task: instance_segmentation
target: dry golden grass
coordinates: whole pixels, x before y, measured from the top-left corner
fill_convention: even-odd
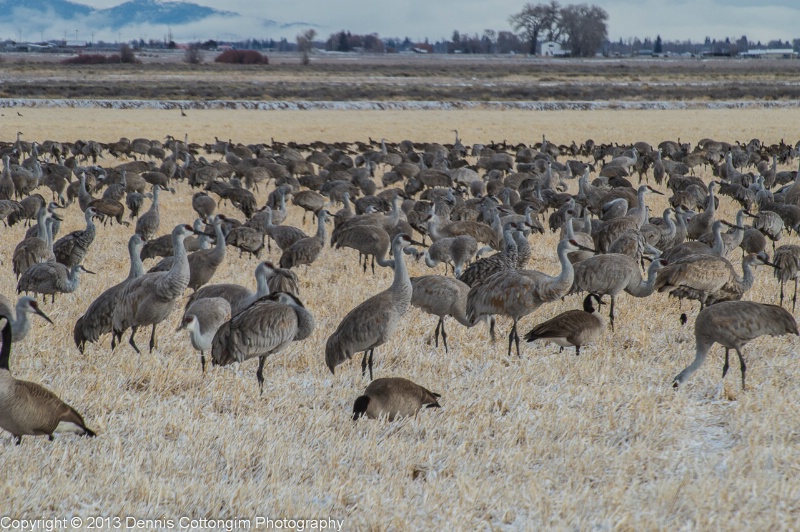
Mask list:
[[[436,319],[412,309],[392,340],[375,351],[375,376],[405,376],[441,394],[443,408],[395,423],[349,420],[354,398],[367,386],[355,359],[331,375],[324,364],[324,342],[348,310],[392,282],[388,269],[366,276],[357,267],[356,252],[326,250],[314,266],[300,268],[302,299],[318,321],[311,338],[267,360],[265,394],[259,398],[254,360],[237,367],[211,368],[204,377],[185,333],[176,333],[180,308],[159,329],[158,349],[138,356],[125,344],[111,352],[108,337],[81,356],[71,341],[72,324],[96,296],[126,275],[125,243],[133,229],[101,228],[84,264],[100,275],[85,276],[78,291],[44,307],[56,326],[35,319],[31,336],[12,350],[13,374],[45,385],[81,411],[98,438],[25,438],[21,447],[2,437],[3,513],[18,516],[136,516],[141,518],[326,517],[344,518],[346,530],[491,529],[788,529],[800,513],[800,446],[795,409],[798,402],[798,338],[762,338],[748,345],[749,391],[741,393],[736,363],[718,398],[723,349],[717,347],[683,390],[673,391],[670,380],[694,358],[692,322],[698,306],[691,305],[689,327],[678,325],[678,302],[660,294],[642,300],[622,295],[617,302],[617,329],[578,357],[549,345],[524,345],[521,358],[506,356],[504,341],[492,346],[483,325],[469,331],[448,320],[450,354],[434,348],[430,340]],[[537,142],[543,132],[555,142],[657,140],[677,137],[694,142],[702,137],[794,141],[796,111],[545,113],[295,113],[195,112],[182,122],[177,113],[24,109],[24,118],[8,116],[9,128],[21,129],[29,140],[182,135],[203,143],[215,135],[245,142],[272,138],[298,141],[378,138],[451,141],[451,127],[458,127],[465,142],[492,140]],[[192,219],[188,186],[179,183],[177,195],[162,195],[162,231]],[[252,287],[255,262],[230,251],[213,282],[238,282]],[[556,235],[534,236],[531,268],[554,274]],[[9,257],[25,228],[3,229],[1,278],[6,296],[14,291]],[[778,288],[768,268],[761,268],[748,299],[776,303]],[[581,303],[576,295],[521,320],[520,331]],[[83,218],[75,204],[67,212],[62,233],[81,227]],[[731,220],[736,209],[723,197],[722,216]],[[412,276],[432,272],[420,264],[411,264]],[[300,225],[301,214],[293,211],[287,223]],[[660,212],[667,200],[657,197],[652,210]],[[500,334],[508,333],[508,319],[499,319]],[[224,213],[241,218],[240,212],[222,207]],[[146,346],[147,332],[140,332],[139,343]]]

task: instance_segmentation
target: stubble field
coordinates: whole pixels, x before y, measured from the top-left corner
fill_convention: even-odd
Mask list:
[[[314,335],[266,361],[264,396],[258,396],[254,361],[201,373],[198,357],[184,333],[176,333],[184,299],[160,329],[157,350],[137,356],[125,343],[112,354],[108,338],[80,355],[71,340],[72,325],[95,297],[127,275],[125,244],[134,228],[101,227],[84,264],[99,275],[84,277],[78,291],[44,307],[56,326],[35,319],[31,336],[12,350],[14,375],[44,384],[82,412],[98,438],[27,438],[17,447],[8,436],[0,439],[3,512],[17,517],[134,516],[141,518],[339,518],[347,530],[681,529],[792,530],[800,518],[800,433],[796,424],[798,338],[760,338],[747,347],[749,390],[741,393],[737,365],[719,390],[723,351],[718,345],[686,387],[676,392],[670,382],[694,357],[693,321],[698,305],[684,303],[690,322],[681,328],[678,302],[659,293],[644,300],[622,295],[617,302],[617,328],[578,356],[551,345],[524,345],[521,358],[507,357],[503,340],[511,321],[499,318],[499,343],[491,344],[484,325],[467,330],[448,319],[450,354],[434,347],[430,337],[437,320],[412,308],[393,338],[375,352],[375,377],[404,376],[442,395],[442,408],[394,423],[350,419],[353,401],[366,387],[355,359],[330,374],[324,363],[324,342],[349,309],[391,284],[391,270],[362,275],[355,251],[326,249],[314,265],[300,268],[301,298],[317,319]],[[177,111],[138,111],[33,109],[3,110],[6,141],[19,129],[27,140],[115,140],[121,136],[162,138],[168,134],[202,143],[217,137],[240,142],[380,139],[449,142],[456,127],[465,143],[499,141],[535,143],[544,132],[552,143],[650,141],[679,138],[693,143],[702,138],[796,142],[798,110],[527,112],[352,112],[292,112],[194,111],[182,118]],[[162,194],[161,234],[193,219],[188,185],[179,182],[176,195]],[[256,262],[230,250],[212,282],[237,282],[253,288]],[[557,273],[556,235],[532,236],[533,257],[527,268]],[[0,251],[3,293],[11,297],[15,284],[9,259],[25,228],[3,229]],[[747,299],[777,304],[778,286],[769,267],[761,267]],[[563,311],[580,307],[581,296],[547,305],[520,321],[520,332]],[[81,211],[73,204],[67,211],[62,234],[84,226]],[[721,217],[732,221],[736,208],[729,198],[721,198]],[[411,274],[445,273],[412,262]],[[665,197],[649,196],[656,214],[667,206]],[[285,223],[300,226],[302,215],[294,209]],[[240,212],[224,206],[219,211],[241,219]],[[738,270],[740,253],[730,256]],[[780,243],[799,243],[794,235]],[[255,195],[263,205],[266,190]]]

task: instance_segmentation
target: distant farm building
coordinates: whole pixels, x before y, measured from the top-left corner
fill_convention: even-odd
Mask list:
[[[798,57],[798,53],[791,48],[781,48],[779,49],[757,49],[741,52],[739,55],[743,57],[752,58],[766,57],[771,58],[784,58],[789,59]]]
[[[549,57],[563,57],[568,55],[568,51],[563,49],[560,43],[552,41],[546,41],[541,43],[541,55]]]

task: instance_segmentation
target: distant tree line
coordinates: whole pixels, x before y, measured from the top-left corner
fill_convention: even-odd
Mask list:
[[[608,13],[601,7],[584,3],[562,5],[556,0],[536,4],[528,3],[518,12],[507,17],[511,30],[486,29],[479,34],[454,30],[449,40],[415,42],[407,37],[381,37],[378,33],[358,34],[343,29],[320,39],[313,28],[297,35],[293,42],[284,38],[276,40],[271,38],[234,41],[205,40],[180,46],[186,50],[185,60],[191,63],[202,62],[202,51],[214,51],[222,47],[245,50],[289,52],[301,52],[304,64],[308,64],[313,50],[324,50],[330,52],[388,53],[410,52],[431,53],[496,54],[538,54],[542,43],[548,41],[559,43],[566,54],[576,57],[631,55],[690,54],[733,55],[750,50],[769,48],[793,49],[800,53],[800,39],[789,41],[773,40],[765,43],[751,41],[744,35],[737,39],[726,38],[722,40],[706,37],[704,41],[678,40],[674,41],[662,40],[661,36],[640,38],[636,37],[609,41],[607,27]],[[146,48],[174,48],[178,46],[169,33],[163,40],[133,40],[126,43],[135,50]],[[119,47],[118,43],[105,43],[101,41],[89,47]]]

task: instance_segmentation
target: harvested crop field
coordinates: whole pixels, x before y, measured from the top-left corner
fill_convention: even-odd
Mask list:
[[[689,529],[790,530],[800,518],[800,437],[794,409],[800,400],[799,337],[760,338],[747,345],[748,391],[741,392],[738,363],[720,386],[723,349],[715,345],[705,364],[681,390],[671,388],[672,378],[694,359],[693,322],[700,306],[658,294],[640,300],[624,294],[617,298],[616,331],[606,329],[598,343],[582,348],[580,357],[542,342],[523,344],[521,358],[505,355],[510,319],[498,318],[498,343],[492,344],[483,323],[469,330],[447,319],[449,354],[431,340],[437,319],[412,308],[390,341],[375,350],[375,377],[404,376],[442,395],[440,409],[423,410],[417,417],[394,422],[351,419],[353,402],[368,384],[359,371],[360,352],[331,375],[324,362],[325,343],[347,311],[392,283],[392,270],[361,273],[355,250],[325,248],[316,263],[298,268],[300,298],[317,320],[313,335],[266,360],[264,394],[259,397],[254,360],[201,373],[197,355],[184,332],[176,332],[185,298],[159,329],[157,349],[137,355],[125,342],[112,353],[108,336],[79,355],[72,341],[72,326],[97,295],[123,278],[129,267],[124,247],[134,228],[101,226],[84,264],[99,275],[84,275],[78,290],[42,307],[55,323],[54,327],[35,317],[29,339],[12,347],[12,374],[45,385],[81,412],[98,438],[25,438],[19,447],[6,434],[0,441],[4,513],[16,517],[83,517],[134,517],[142,519],[227,519],[332,518],[344,520],[343,530]],[[23,108],[2,110],[6,142],[19,130],[27,141],[91,139],[109,143],[121,137],[163,139],[167,134],[203,144],[218,138],[240,143],[387,140],[450,143],[457,128],[464,144],[498,142],[534,144],[544,135],[554,143],[659,141],[677,138],[693,144],[705,137],[732,142],[759,138],[766,144],[797,141],[798,109],[655,111],[280,111],[206,110],[136,110]],[[176,194],[162,194],[160,235],[196,217],[190,205],[193,191],[186,183],[175,183]],[[252,273],[258,261],[230,249],[212,282],[254,286]],[[530,236],[533,254],[527,268],[557,274],[556,233]],[[9,261],[26,228],[2,228],[0,277],[4,295],[11,297],[16,284]],[[543,307],[520,321],[520,333],[565,310],[580,308],[582,296],[572,295]],[[761,266],[746,300],[778,304],[778,286],[769,267]],[[65,211],[61,234],[84,227],[83,215],[75,203]],[[722,196],[718,217],[733,222],[738,205]],[[316,230],[292,205],[285,224]],[[409,262],[411,275],[444,274],[443,265],[432,271],[421,262]],[[667,206],[667,196],[650,195],[647,203],[657,215]],[[242,213],[227,204],[219,212],[241,219]],[[106,153],[98,164],[110,167],[120,162]],[[737,248],[729,257],[739,272],[742,256]],[[706,184],[713,178],[709,169],[697,168]],[[261,259],[279,261],[275,247]],[[140,331],[137,341],[144,348],[149,331]],[[677,316],[684,310],[690,323],[681,327]],[[795,233],[778,243],[800,244]],[[255,194],[263,206],[269,189]],[[577,193],[577,181],[569,181],[569,193]],[[796,169],[796,161],[778,168]]]

